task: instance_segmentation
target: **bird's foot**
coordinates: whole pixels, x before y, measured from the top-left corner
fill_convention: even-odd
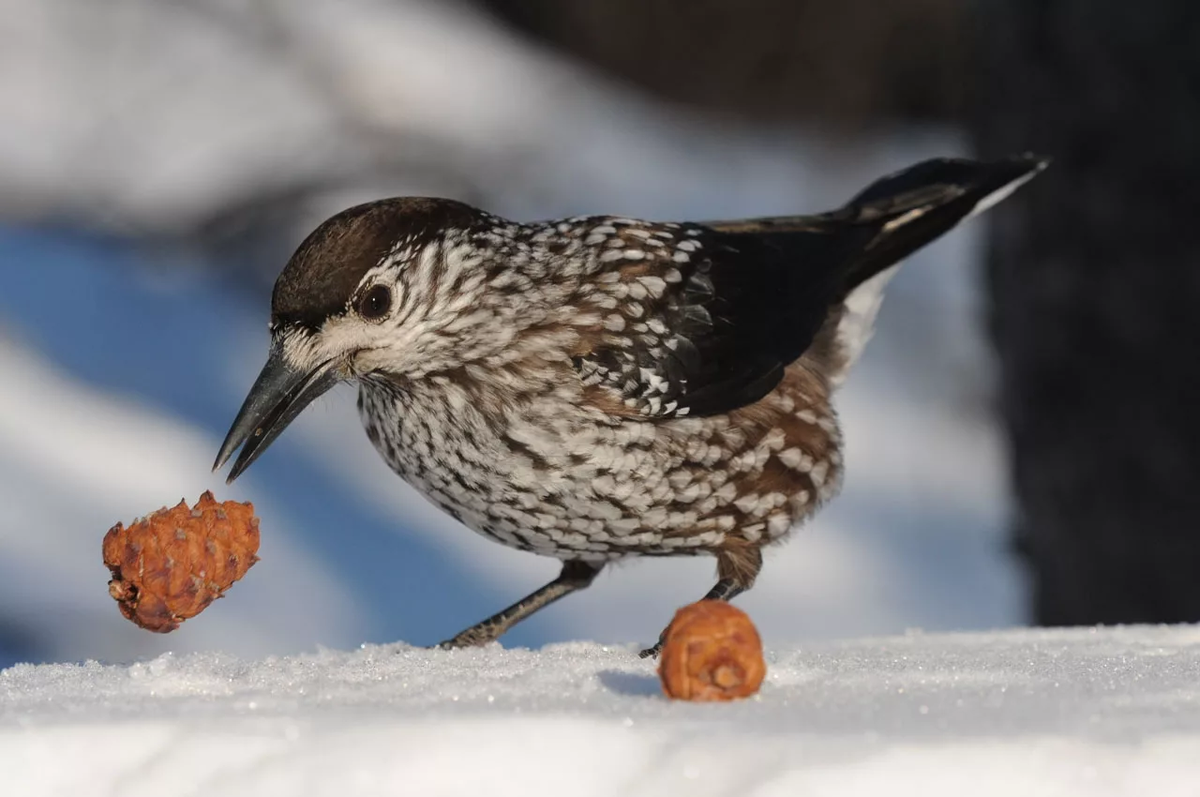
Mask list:
[[[448,650],[472,647],[481,647],[489,644],[497,640],[499,636],[495,629],[489,627],[475,626],[465,630],[453,637],[436,644],[432,649]]]
[[[643,659],[650,658],[657,658],[662,650],[665,640],[665,630],[657,642],[652,646],[639,652],[639,657]]]

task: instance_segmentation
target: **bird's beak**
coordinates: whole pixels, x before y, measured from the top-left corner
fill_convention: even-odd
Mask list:
[[[214,471],[222,467],[241,445],[241,452],[230,471],[226,483],[231,483],[252,464],[255,460],[311,402],[339,382],[340,378],[334,361],[328,361],[307,372],[298,369],[285,359],[282,344],[278,341],[272,345],[267,362],[252,387],[222,445],[213,467]]]

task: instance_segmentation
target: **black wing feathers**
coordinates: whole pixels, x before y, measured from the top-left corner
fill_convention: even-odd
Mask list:
[[[687,247],[685,256],[673,258],[671,248],[658,249],[658,256],[681,275],[656,301],[647,305],[632,328],[649,330],[645,335],[632,335],[633,347],[602,346],[576,361],[585,380],[616,388],[626,405],[647,416],[708,415],[724,413],[760,400],[778,384],[785,367],[804,354],[830,313],[860,283],[895,264],[1032,176],[1046,164],[1029,156],[993,163],[943,159],[928,161],[876,181],[839,210],[820,215],[725,221],[674,228],[675,245]]]
[[[866,241],[854,235],[835,236],[806,233],[790,233],[782,235],[713,235],[704,266],[714,288],[707,307],[713,320],[706,334],[690,339],[699,354],[700,368],[690,370],[682,402],[693,416],[716,414],[753,403],[769,393],[780,381],[785,366],[802,356],[824,322],[835,287],[834,270],[798,267],[802,263],[835,263],[845,260]]]

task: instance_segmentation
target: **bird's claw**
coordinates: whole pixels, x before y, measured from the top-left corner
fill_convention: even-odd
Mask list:
[[[654,645],[639,652],[639,658],[645,659],[658,657],[663,647],[665,639],[665,633]]]

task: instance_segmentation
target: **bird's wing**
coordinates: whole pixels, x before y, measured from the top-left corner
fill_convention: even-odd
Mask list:
[[[835,287],[830,277],[838,272],[837,265],[862,246],[855,236],[792,232],[784,236],[730,235],[699,225],[609,224],[614,231],[599,257],[609,258],[590,300],[598,314],[598,324],[574,362],[585,385],[597,387],[626,414],[659,417],[720,414],[759,400],[779,383],[784,367],[803,353],[825,320]]]
[[[874,182],[839,210],[824,214],[676,225],[608,219],[596,225],[595,243],[603,269],[596,294],[600,323],[574,361],[584,384],[600,388],[627,413],[655,417],[720,414],[758,401],[779,383],[785,367],[806,352],[831,311],[858,285],[948,231],[965,218],[990,206],[1043,169],[1046,161],[1024,156],[991,163],[946,159],[927,161]]]

